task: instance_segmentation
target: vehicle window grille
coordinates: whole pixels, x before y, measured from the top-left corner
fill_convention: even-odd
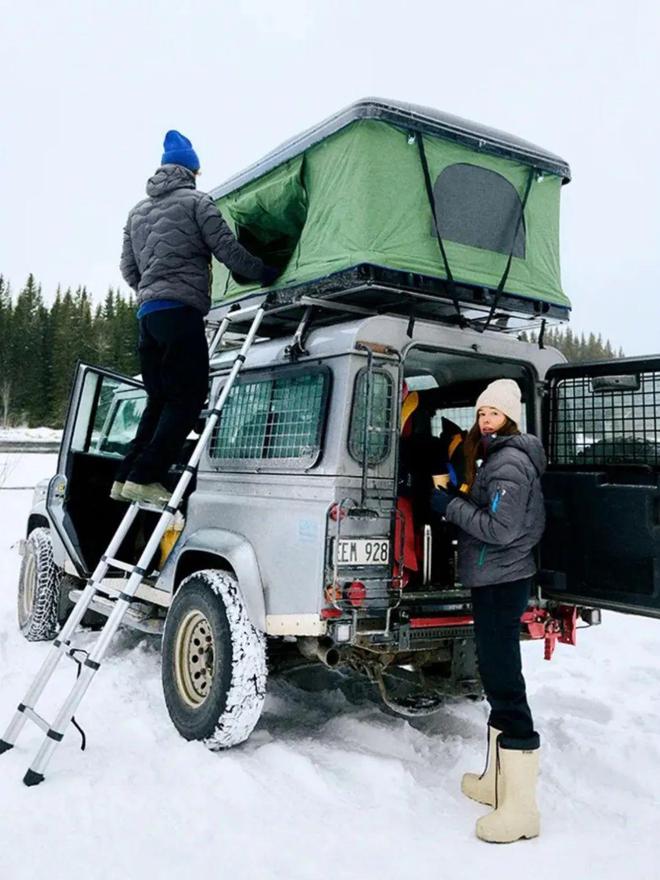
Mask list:
[[[366,459],[370,467],[383,461],[389,453],[391,444],[391,432],[394,386],[392,379],[387,373],[381,370],[373,370],[371,376],[371,422],[368,427]],[[354,395],[348,446],[351,457],[362,464],[364,457],[365,435],[365,425],[367,413],[368,368],[363,368],[357,375]]]
[[[279,462],[295,460],[313,464],[319,454],[326,392],[327,376],[324,371],[272,379],[238,382],[229,394],[210,444],[210,457],[216,461],[227,460],[237,461],[274,460]]]
[[[660,465],[660,373],[649,372],[639,374],[639,387],[635,390],[616,390],[594,391],[591,376],[585,375],[560,379],[554,388],[552,404],[552,422],[550,438],[549,461],[553,464],[600,465],[615,464],[638,464],[656,466]]]

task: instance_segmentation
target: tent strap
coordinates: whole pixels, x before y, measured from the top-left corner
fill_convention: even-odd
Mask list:
[[[521,207],[513,234],[512,239],[511,247],[503,274],[496,289],[492,304],[486,321],[479,331],[484,332],[489,326],[494,315],[500,298],[505,286],[511,268],[516,238],[524,217],[524,213],[530,192],[536,173],[535,169],[531,166],[529,173],[521,203]]]
[[[422,132],[418,132],[414,136],[417,143],[428,198],[432,212],[434,228],[442,258],[450,295],[455,307],[459,324],[463,328],[467,323],[461,312],[459,299],[454,279],[449,265],[445,247],[439,229],[436,212],[435,202],[427,158],[424,145]]]

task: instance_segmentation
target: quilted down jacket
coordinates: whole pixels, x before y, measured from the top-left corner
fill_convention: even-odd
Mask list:
[[[211,255],[223,263],[232,271],[251,280],[264,280],[266,270],[262,260],[250,254],[236,239],[210,196],[195,190],[195,174],[184,166],[169,164],[160,167],[147,183],[147,196],[130,211],[124,232],[120,269],[125,280],[137,293],[137,305],[156,299],[173,299],[194,307],[206,315],[210,309]]]
[[[534,575],[537,569],[533,552],[543,533],[545,525],[545,511],[540,479],[546,467],[545,453],[539,439],[532,435],[521,434],[492,438],[485,460],[477,474],[468,498],[456,497],[448,504],[445,518],[459,527],[458,546],[458,572],[461,583],[468,588],[517,580]]]

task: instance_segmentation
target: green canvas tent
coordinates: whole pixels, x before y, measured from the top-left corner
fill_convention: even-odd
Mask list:
[[[275,288],[290,292],[342,291],[360,286],[417,290],[449,302],[495,304],[506,311],[566,317],[571,304],[561,288],[559,256],[559,201],[561,185],[570,179],[570,169],[564,160],[521,139],[426,108],[376,99],[363,99],[285,144],[211,193],[241,242],[282,271]],[[222,265],[214,265],[213,301],[217,306],[255,291],[257,286],[238,283]]]

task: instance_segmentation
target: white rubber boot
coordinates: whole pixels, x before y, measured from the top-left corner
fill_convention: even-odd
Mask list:
[[[497,747],[496,808],[488,815],[478,820],[476,827],[477,837],[487,842],[508,843],[524,838],[533,838],[540,834],[540,817],[536,802],[536,788],[539,764],[540,749],[526,751],[501,748],[498,742]]]
[[[496,764],[496,749],[497,739],[502,731],[489,725],[488,730],[488,740],[486,762],[485,768],[481,775],[474,773],[467,773],[463,775],[461,783],[461,790],[464,795],[477,802],[491,806],[495,806]]]

